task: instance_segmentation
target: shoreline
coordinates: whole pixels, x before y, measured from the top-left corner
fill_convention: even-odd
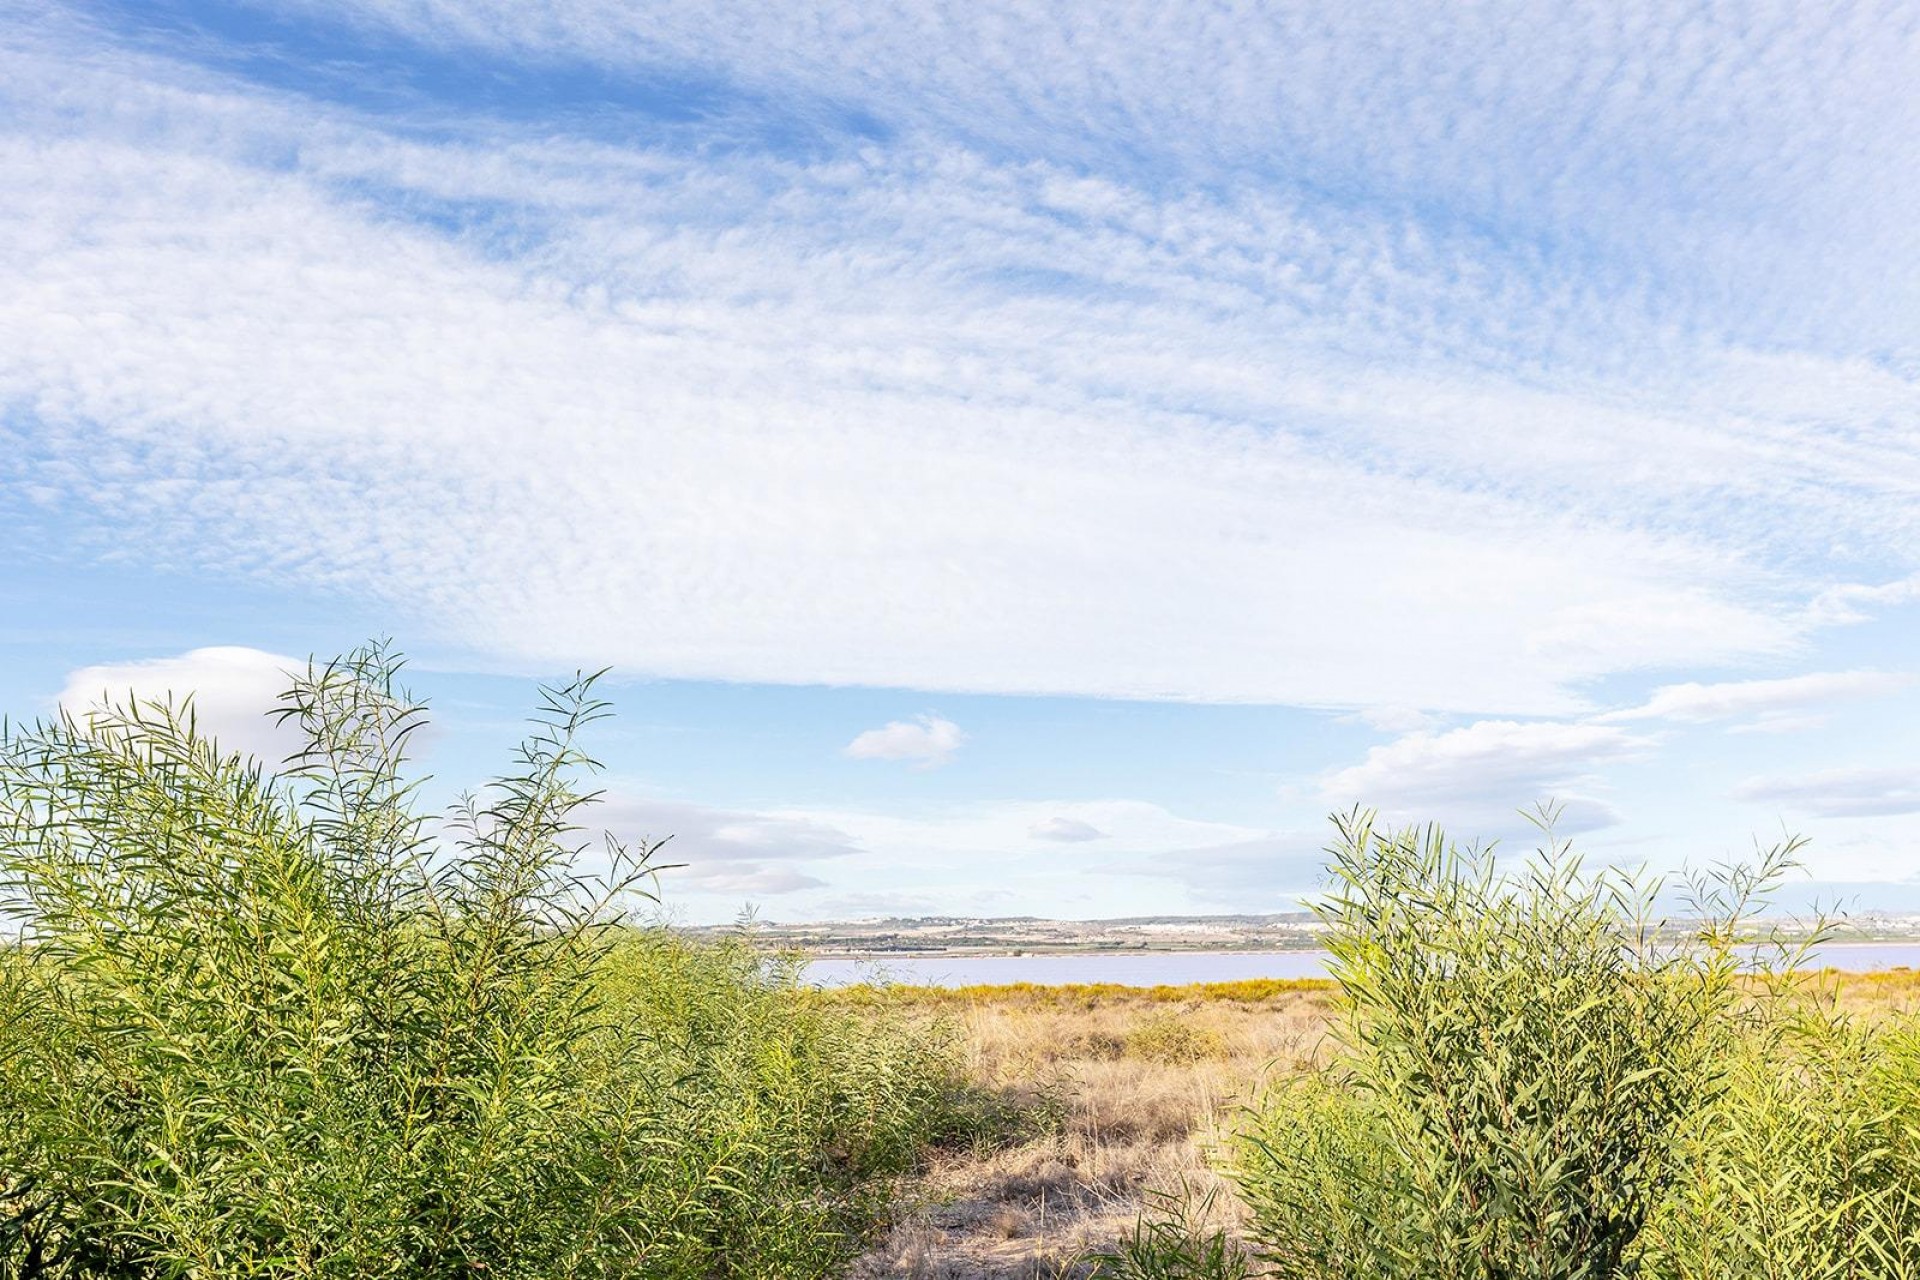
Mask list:
[[[818,950],[796,947],[787,950],[809,962],[833,960],[872,961],[898,960],[1075,959],[1183,958],[1188,957],[1324,956],[1331,953],[1326,947],[1248,948],[1048,949],[954,949]],[[1905,936],[1880,939],[1836,941],[1820,944],[1819,952],[1881,947],[1914,947],[1916,961],[1920,963],[1920,937]]]
[[[967,959],[1130,958],[1209,956],[1324,955],[1328,950],[1316,947],[1293,947],[1289,948],[1205,948],[1101,949],[1097,948],[1019,949],[901,949],[864,951],[791,948],[809,960]]]

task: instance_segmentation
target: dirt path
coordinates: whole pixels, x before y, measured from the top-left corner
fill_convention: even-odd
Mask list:
[[[1058,1122],[1050,1131],[1009,1149],[946,1156],[904,1190],[895,1227],[853,1268],[852,1280],[1037,1280],[1084,1275],[1076,1260],[1129,1234],[1148,1201],[1196,1204],[1215,1192],[1208,1219],[1235,1228],[1240,1208],[1209,1160],[1231,1128],[1233,1118],[1269,1071],[1296,1069],[1316,1053],[1325,1023],[1320,1001],[1313,996],[1287,996],[1257,1003],[1195,1002],[1172,1004],[1137,997],[1054,1004],[1041,999],[983,1001],[962,1011],[971,1074],[989,1087],[1047,1092],[1057,1099]]]

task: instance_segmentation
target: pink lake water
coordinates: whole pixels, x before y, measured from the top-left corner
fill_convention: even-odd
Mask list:
[[[1326,953],[1318,951],[1258,952],[1254,953],[1165,952],[1112,955],[1092,954],[1013,956],[889,956],[870,958],[831,957],[814,960],[805,967],[806,980],[821,986],[838,986],[865,981],[941,987],[1027,983],[1050,985],[1105,983],[1132,986],[1177,985],[1269,978],[1326,977]],[[1833,944],[1816,953],[1819,964],[1846,972],[1867,972],[1920,967],[1920,943]]]

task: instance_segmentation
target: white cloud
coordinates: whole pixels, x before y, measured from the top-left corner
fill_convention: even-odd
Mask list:
[[[924,865],[937,862],[959,867],[1014,864],[1031,867],[1035,858],[1076,860],[1061,866],[1085,868],[1084,858],[1107,867],[1119,856],[1221,844],[1260,837],[1265,832],[1237,824],[1188,818],[1152,802],[1123,799],[979,803],[912,815],[834,810],[813,814],[815,820],[848,833],[863,847],[895,861],[908,857]],[[1052,823],[1082,824],[1102,834],[1098,841],[1068,842],[1077,846],[1037,855],[1032,846],[1036,828]]]
[[[1187,818],[1148,801],[1118,800],[982,803],[918,813],[819,808],[750,812],[647,797],[616,781],[606,801],[584,819],[632,843],[673,835],[660,856],[663,862],[689,864],[661,874],[662,905],[708,918],[728,918],[745,899],[780,896],[782,919],[881,914],[966,914],[1004,912],[1017,903],[1047,901],[1055,911],[1075,903],[1104,902],[1093,914],[1124,914],[1165,902],[1116,885],[1129,877],[1176,877],[1189,851],[1252,845],[1270,834],[1253,827]],[[1072,832],[1073,840],[1039,835],[1043,831]],[[1042,852],[1035,840],[1059,844]]]
[[[1712,325],[1819,343],[1905,330],[1914,296],[1909,217],[1920,200],[1920,149],[1906,132],[1872,127],[1900,115],[1919,36],[1881,7],[1808,6],[1741,17],[1706,3],[1629,3],[1542,14],[1520,8],[1389,3],[1352,6],[1234,6],[1022,0],[853,6],[829,0],[757,7],[750,18],[690,1],[529,6],[498,0],[424,6],[401,0],[354,0],[350,13],[430,46],[515,66],[581,59],[623,75],[666,64],[707,83],[743,86],[748,103],[824,134],[852,111],[897,136],[945,140],[1063,166],[1048,190],[1055,208],[1084,221],[1123,216],[1113,176],[1144,170],[1193,185],[1318,183],[1348,204],[1434,204],[1539,258],[1544,280],[1513,290],[1515,303],[1592,288],[1633,295],[1677,336]],[[1489,338],[1554,343],[1513,314],[1488,318]],[[709,110],[747,114],[720,127],[751,134],[753,107],[722,96]],[[1776,249],[1767,272],[1750,270],[1759,246]],[[342,6],[308,2],[331,18]]]
[[[1616,820],[1608,806],[1592,795],[1596,767],[1641,756],[1653,741],[1604,724],[1487,720],[1445,732],[1419,731],[1369,750],[1363,762],[1330,773],[1322,781],[1322,796],[1331,803],[1373,806],[1401,818],[1475,824],[1500,829],[1467,834],[1495,834],[1516,828],[1515,812],[1543,800],[1556,800],[1565,805],[1560,829],[1569,832],[1606,825]]]
[[[1369,727],[1381,732],[1398,735],[1428,729],[1435,724],[1437,718],[1429,713],[1405,706],[1377,706],[1362,709],[1340,719],[1344,721],[1364,723]]]
[[[1689,44],[1685,58],[1637,58],[1600,114],[1565,109],[1619,33],[1541,25],[1488,44],[1488,71],[1463,78],[1444,56],[1478,21],[1409,14],[1378,57],[1336,16],[1171,22],[1180,38],[1122,43],[1070,6],[985,6],[938,21],[910,5],[840,25],[805,4],[732,25],[692,7],[566,8],[536,27],[511,7],[447,6],[431,25],[374,4],[360,16],[510,58],[551,43],[626,67],[674,60],[719,82],[756,86],[810,128],[849,103],[877,113],[887,136],[807,152],[603,144],[489,118],[434,131],[262,90],[164,60],[26,34],[0,70],[0,394],[15,411],[8,493],[38,520],[188,568],[353,592],[413,631],[526,666],[602,662],[661,676],[1520,714],[1575,712],[1592,676],[1789,652],[1830,615],[1792,598],[1836,561],[1912,569],[1920,392],[1896,358],[1915,292],[1890,249],[1920,223],[1905,165],[1860,149],[1909,147],[1898,131],[1854,127],[1906,91],[1893,52],[1793,29],[1766,58]],[[1788,204],[1703,218],[1711,190],[1673,195],[1674,176]],[[1188,183],[1119,162],[1132,146],[1204,175],[1257,178]],[[1287,173],[1349,178],[1358,197],[1328,204]],[[1598,243],[1619,225],[1629,240],[1571,265],[1541,246]],[[1712,80],[1742,112],[1700,112],[1689,76]],[[1193,93],[1178,67],[1241,67]],[[1735,271],[1771,245],[1795,271]],[[1805,226],[1831,228],[1831,241],[1784,253]],[[1488,213],[1422,220],[1419,206]],[[1425,67],[1456,97],[1434,104]]]
[[[1821,728],[1829,723],[1830,717],[1823,713],[1796,714],[1788,712],[1769,712],[1749,721],[1728,726],[1726,732],[1737,735],[1754,734],[1783,734],[1807,732]]]
[[[1912,685],[1914,676],[1904,673],[1864,670],[1814,673],[1786,678],[1703,684],[1694,681],[1657,688],[1643,705],[1594,717],[1601,723],[1647,719],[1660,719],[1695,724],[1753,717],[1745,729],[1760,731],[1785,731],[1820,723],[1818,718],[1805,715],[1807,709],[1846,699],[1869,698],[1893,693]]]
[[[818,899],[813,905],[812,918],[831,920],[872,920],[886,918],[905,918],[955,914],[955,903],[949,900],[908,892],[857,892]]]
[[[1777,806],[1821,817],[1865,817],[1920,813],[1920,770],[1910,766],[1882,767],[1858,766],[1791,775],[1755,777],[1739,784],[1732,793],[1735,799]]]
[[[784,816],[843,833],[859,852],[831,864],[807,866],[831,882],[828,888],[803,900],[807,911],[840,914],[850,899],[879,894],[864,901],[936,903],[948,914],[973,914],[1044,902],[1050,911],[1114,916],[1167,907],[1163,884],[1145,893],[1132,878],[1160,876],[1188,850],[1252,841],[1267,835],[1260,829],[1187,817],[1145,800],[1105,799],[1097,800],[976,803],[911,813],[842,809],[788,811]],[[1101,834],[1099,839],[1036,843],[1035,830],[1055,821],[1083,826]]]
[[[1895,607],[1920,601],[1920,573],[1896,581],[1880,584],[1845,583],[1823,590],[1810,602],[1807,611],[1809,619],[1817,625],[1847,625],[1866,621],[1878,610]]]
[[[827,882],[817,874],[820,864],[859,853],[862,847],[844,831],[803,814],[747,812],[647,797],[616,786],[582,819],[592,827],[607,830],[631,846],[667,840],[656,861],[667,868],[660,877],[668,907],[682,892],[722,897],[737,895],[785,895],[823,887]]]
[[[947,764],[966,739],[965,733],[953,722],[936,715],[922,715],[911,721],[892,721],[882,727],[861,732],[844,749],[844,754],[852,758],[897,761],[911,761],[924,769]]]
[[[671,868],[663,873],[670,906],[672,893],[684,887],[708,895],[780,896],[824,887],[826,882],[815,876],[787,867],[722,864],[707,866],[696,864]]]
[[[1585,714],[1596,678],[1803,655],[1818,631],[1920,598],[1920,347],[1920,134],[1896,129],[1920,33],[1868,9],[1804,8],[1761,29],[1694,2],[1529,19],[1508,7],[1163,5],[997,0],[956,7],[807,0],[733,16],[682,0],[640,6],[357,0],[313,7],[318,22],[381,26],[380,59],[430,44],[506,84],[590,60],[606,70],[604,109],[563,118],[535,95],[505,113],[396,74],[369,108],[325,97],[357,72],[344,58],[302,96],[236,77],[214,31],[191,48],[34,5],[9,32],[0,72],[0,513],[66,547],[108,546],[127,564],[353,595],[409,633],[510,670],[612,662],[631,675],[1301,705],[1348,713],[1399,739],[1322,780],[1322,796],[1486,823],[1541,794],[1571,799],[1583,824],[1608,818],[1599,773],[1646,748],[1622,726],[1640,718],[1783,732],[1844,691],[1765,681],[1664,686],[1645,707],[1579,725],[1517,719]],[[943,901],[985,901],[989,880],[1196,861],[1221,883],[1293,882],[1308,855],[1290,834],[1191,819],[1141,801],[1044,802],[925,815],[636,810],[629,825],[680,830],[688,891],[827,895],[907,867],[944,867]],[[694,123],[655,119],[630,101],[665,72],[705,93]],[[952,755],[925,721],[861,736],[930,765]],[[1846,804],[1905,803],[1870,784]]]
[[[1830,886],[1807,894],[1831,901],[1837,896],[1852,899],[1847,908],[1868,911],[1893,907],[1892,898],[1911,903],[1920,881],[1920,805],[1903,815],[1869,814],[1852,821],[1830,818],[1810,846],[1818,851],[1818,863],[1812,870],[1813,878]],[[1893,882],[1903,882],[1903,890],[1893,890]]]
[[[71,672],[56,701],[77,716],[105,702],[124,704],[130,696],[138,701],[190,701],[198,731],[215,739],[224,750],[250,753],[272,769],[305,745],[297,725],[279,725],[273,716],[280,695],[291,687],[295,674],[306,671],[306,661],[242,646],[218,646],[195,649],[179,656],[88,666]]]
[[[1326,832],[1315,830],[1277,832],[1250,839],[1193,849],[1179,849],[1142,858],[1129,868],[1141,874],[1162,877],[1182,885],[1196,904],[1208,910],[1242,914],[1300,910],[1302,900],[1326,887]]]
[[[1104,832],[1082,820],[1056,815],[1035,823],[1029,827],[1029,834],[1036,839],[1067,843],[1077,843],[1101,839],[1105,836]]]

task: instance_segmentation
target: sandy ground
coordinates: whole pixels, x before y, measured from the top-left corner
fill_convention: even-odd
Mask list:
[[[1297,1070],[1325,1050],[1324,996],[1294,991],[1258,1000],[1169,1000],[1109,995],[1062,1001],[1030,993],[980,997],[951,1011],[963,1027],[970,1072],[982,1085],[1053,1098],[1058,1122],[1051,1132],[1004,1150],[945,1156],[904,1190],[895,1226],[853,1269],[855,1280],[1023,1280],[1084,1275],[1075,1259],[1113,1243],[1133,1228],[1144,1204],[1181,1203],[1206,1224],[1238,1228],[1239,1207],[1209,1159],[1235,1116],[1271,1073]]]

